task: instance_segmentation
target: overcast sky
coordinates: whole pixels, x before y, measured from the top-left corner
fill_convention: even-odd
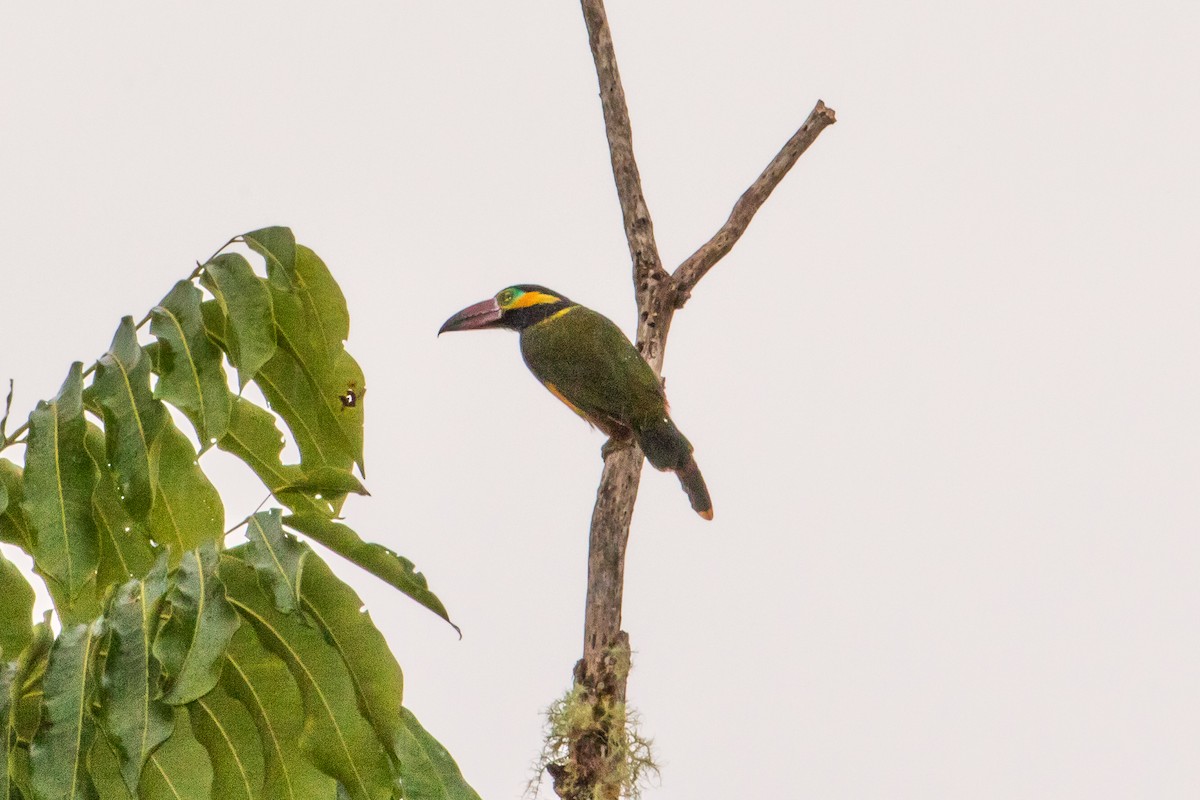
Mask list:
[[[673,267],[706,239],[820,97],[838,115],[674,321],[665,369],[675,420],[692,441],[715,503],[715,521],[701,522],[671,476],[646,470],[627,559],[625,621],[636,655],[629,691],[664,769],[647,798],[1159,798],[1200,796],[1200,241],[1200,91],[1200,5],[1194,2],[831,2],[611,0],[609,12],[647,197],[664,260]],[[372,578],[341,568],[364,597],[406,670],[406,703],[447,746],[485,799],[519,797],[541,744],[541,711],[566,688],[581,647],[587,532],[604,442],[527,375],[512,333],[434,334],[447,315],[514,282],[541,282],[633,328],[632,285],[585,31],[577,3],[8,3],[0,29],[0,375],[16,379],[16,415],[57,390],[71,361],[99,356],[123,314],[141,315],[229,236],[270,224],[288,225],[329,263],[350,302],[351,348],[367,374],[367,484],[373,495],[347,503],[348,524],[416,561],[464,631],[464,637]],[[231,460],[210,457],[233,521],[262,499]]]

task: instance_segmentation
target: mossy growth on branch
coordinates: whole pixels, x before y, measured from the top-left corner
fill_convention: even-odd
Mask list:
[[[559,769],[569,769],[573,762],[569,757],[572,744],[589,737],[603,737],[607,775],[594,784],[592,794],[595,800],[603,800],[605,787],[618,786],[620,796],[637,800],[648,783],[660,774],[652,752],[652,740],[642,735],[639,730],[640,720],[638,715],[624,704],[604,698],[597,700],[581,685],[576,684],[546,709],[546,733],[541,754],[534,766],[534,773],[527,787],[526,796],[535,799],[540,788],[543,774]],[[573,784],[575,776],[566,775],[566,781]]]

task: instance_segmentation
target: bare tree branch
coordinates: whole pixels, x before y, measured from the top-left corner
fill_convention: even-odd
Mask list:
[[[673,274],[677,292],[676,307],[681,308],[700,279],[722,258],[729,253],[745,231],[756,213],[783,178],[822,131],[836,121],[835,111],[819,100],[804,123],[788,141],[755,181],[740,197],[727,220],[714,236],[681,264]]]
[[[582,0],[582,6],[597,74],[601,101],[613,172],[622,212],[627,240],[634,265],[635,281],[639,284],[664,281],[669,277],[662,266],[654,235],[652,220],[643,194],[639,172],[633,150],[631,125],[605,10],[602,0]],[[638,292],[640,308],[643,292]]]
[[[581,702],[590,705],[592,722],[571,734],[566,762],[546,765],[556,792],[563,800],[616,800],[621,792],[619,754],[610,744],[623,733],[630,648],[628,636],[621,630],[624,560],[644,457],[635,444],[608,452],[591,521],[583,657],[576,665],[574,675]],[[731,249],[772,190],[821,131],[835,120],[833,111],[820,102],[806,121],[738,202],[722,229],[670,276],[662,266],[633,151],[631,127],[603,0],[581,0],[597,75],[613,172],[631,256],[638,311],[637,346],[657,375],[661,373],[666,339],[675,312],[706,272]]]

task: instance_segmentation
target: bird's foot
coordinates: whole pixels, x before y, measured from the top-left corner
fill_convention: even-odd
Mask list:
[[[602,460],[606,460],[612,454],[620,450],[631,447],[633,441],[631,437],[610,437],[602,447],[601,452]]]

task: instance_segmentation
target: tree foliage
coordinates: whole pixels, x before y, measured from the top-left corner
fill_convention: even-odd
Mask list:
[[[316,542],[383,580],[448,621],[448,613],[411,562],[336,521],[348,493],[363,493],[363,410],[364,374],[344,346],[350,323],[344,297],[326,265],[285,228],[275,226],[235,238],[264,260],[264,275],[239,253],[219,253],[175,285],[140,325],[124,317],[107,352],[90,368],[74,362],[56,396],[38,403],[27,421],[0,445],[25,444],[24,463],[0,457],[0,540],[24,550],[52,597],[60,631],[32,617],[34,593],[18,568],[0,554],[0,800],[226,798],[478,800],[449,755],[402,704],[402,671],[354,590],[336,576],[308,541]],[[199,458],[214,446],[246,462],[279,505],[245,518],[245,542],[227,547],[225,509]],[[283,463],[280,420],[296,442],[300,463]],[[260,407],[241,392],[253,382],[270,407]],[[177,427],[171,408],[192,431]],[[237,372],[232,391],[226,367]],[[138,339],[148,321],[148,342]]]

